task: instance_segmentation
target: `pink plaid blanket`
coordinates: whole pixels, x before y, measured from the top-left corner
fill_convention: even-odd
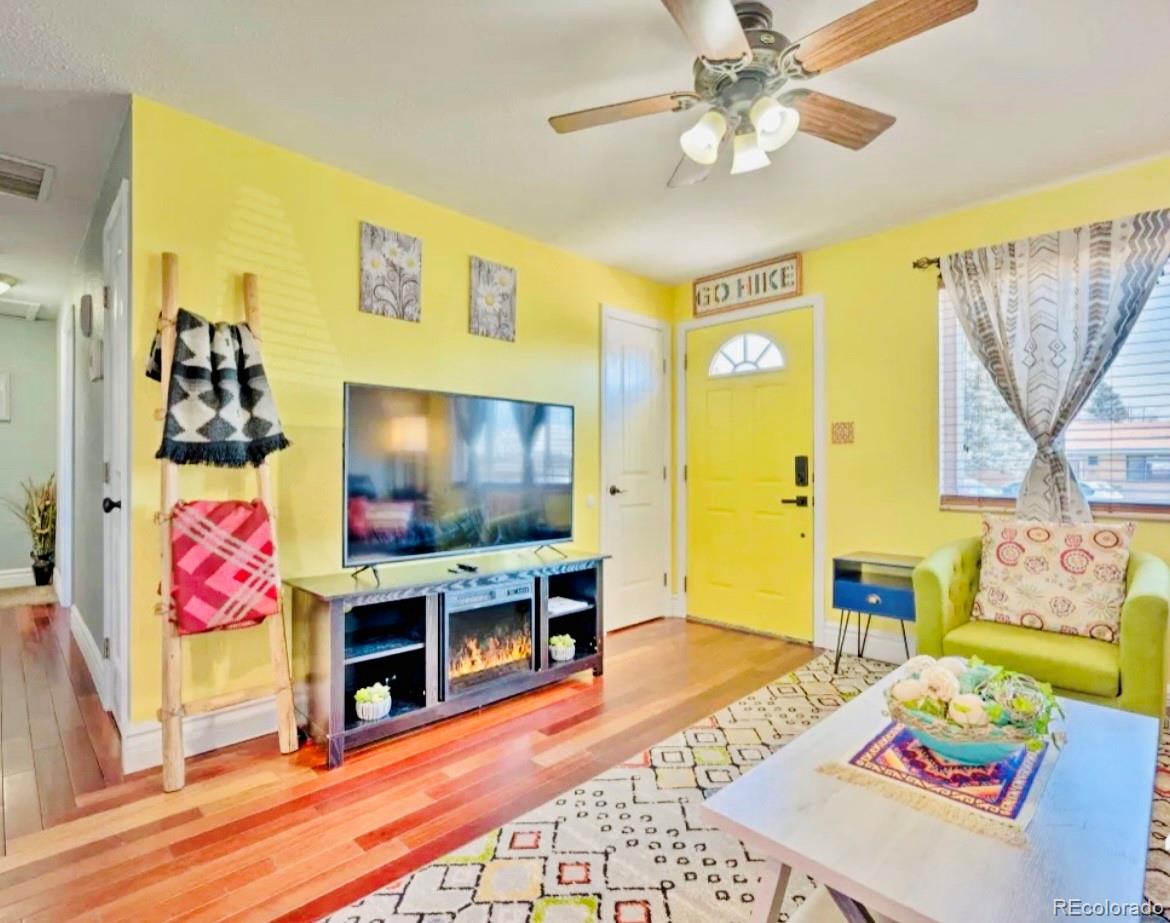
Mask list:
[[[176,622],[182,635],[254,625],[279,611],[279,578],[276,565],[271,523],[267,510],[260,500],[250,501],[203,501],[181,502],[175,506],[171,522],[172,588]]]

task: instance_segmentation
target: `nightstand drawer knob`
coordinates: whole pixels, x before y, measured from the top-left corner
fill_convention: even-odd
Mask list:
[[[880,595],[874,593],[870,593],[866,598],[866,602],[871,605],[879,605],[882,601]]]

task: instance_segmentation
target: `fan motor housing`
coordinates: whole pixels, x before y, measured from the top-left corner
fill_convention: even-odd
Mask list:
[[[757,92],[776,93],[787,81],[787,76],[782,72],[781,61],[784,52],[791,44],[783,34],[769,30],[750,30],[745,33],[752,51],[752,58],[747,64],[735,69],[712,65],[700,57],[694,61],[694,86],[696,94],[704,100],[714,103],[728,103],[742,94],[733,92],[737,84],[751,81],[757,88]]]

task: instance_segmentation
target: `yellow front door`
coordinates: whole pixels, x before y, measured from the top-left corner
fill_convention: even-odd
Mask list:
[[[813,370],[811,309],[800,309],[693,330],[687,334],[687,463],[688,520],[687,611],[691,616],[811,642],[813,634],[812,591],[812,512]],[[808,486],[797,486],[797,457],[807,458]],[[807,497],[807,507],[785,502]]]

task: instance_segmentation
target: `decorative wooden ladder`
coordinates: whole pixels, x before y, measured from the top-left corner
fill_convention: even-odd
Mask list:
[[[182,717],[210,712],[275,695],[280,752],[288,754],[297,750],[297,735],[282,607],[273,615],[265,619],[274,678],[272,684],[213,696],[186,703],[182,702],[182,638],[173,617],[171,541],[171,515],[179,497],[179,465],[165,459],[161,462],[161,505],[159,518],[161,541],[161,584],[163,627],[162,660],[162,707],[158,714],[162,727],[163,765],[163,786],[165,791],[177,791],[185,786],[185,761],[182,727]],[[161,375],[164,422],[177,331],[178,301],[178,256],[169,252],[162,255]],[[262,339],[257,275],[248,272],[242,277],[246,320],[258,345]],[[274,560],[278,560],[276,545],[276,516],[270,468],[266,461],[256,467],[259,495],[267,510],[272,524]]]

